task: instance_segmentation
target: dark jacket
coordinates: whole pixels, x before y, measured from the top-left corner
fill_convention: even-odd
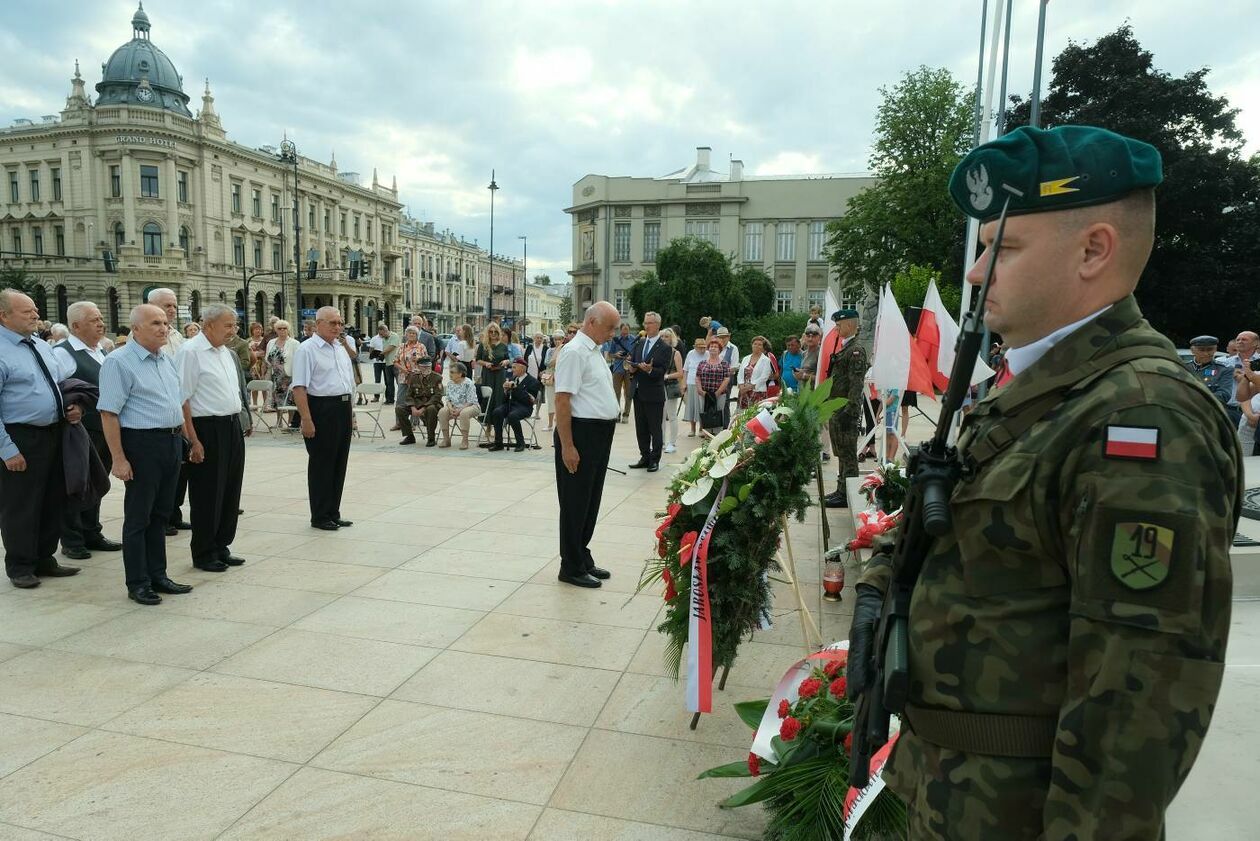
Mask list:
[[[650,371],[644,372],[636,369],[633,377],[634,389],[634,399],[647,403],[664,403],[666,399],[664,377],[669,367],[674,351],[673,347],[658,335],[650,353],[645,357],[648,339],[644,337],[637,340],[631,357],[634,363],[649,362],[653,365]]]
[[[83,424],[62,423],[63,468],[67,496],[81,507],[92,507],[110,490],[110,477],[97,453]],[[77,404],[86,415],[88,406],[94,411],[100,394],[97,386],[79,379],[69,378],[59,383],[64,405],[68,408]]]
[[[505,392],[509,406],[524,406],[532,413],[533,406],[536,401],[539,390],[539,381],[527,373],[518,378],[510,376],[506,380],[517,383],[514,388]]]

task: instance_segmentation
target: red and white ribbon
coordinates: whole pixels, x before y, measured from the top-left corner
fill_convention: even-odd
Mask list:
[[[707,559],[710,540],[718,518],[718,509],[727,491],[728,482],[725,478],[692,551],[692,566],[688,641],[686,698],[688,711],[707,713],[712,712],[712,623],[707,576]]]

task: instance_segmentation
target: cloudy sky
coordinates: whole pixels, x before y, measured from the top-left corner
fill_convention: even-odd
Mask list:
[[[250,146],[278,143],[286,129],[305,155],[327,161],[334,148],[340,169],[396,178],[410,213],[486,245],[489,238],[488,181],[496,169],[495,251],[520,255],[518,235],[529,235],[530,269],[563,280],[569,266],[571,185],[586,173],[657,176],[691,164],[696,145],[711,145],[715,169],[738,156],[752,174],[864,171],[879,89],[920,64],[947,67],[969,84],[976,75],[981,0],[903,0],[752,3],[745,0],[531,0],[524,2],[413,0],[147,0],[153,39],[183,75],[195,111],[207,75],[229,138]],[[1255,0],[1054,0],[1049,4],[1046,65],[1071,40],[1091,41],[1129,20],[1139,41],[1155,54],[1157,66],[1176,75],[1209,65],[1209,87],[1242,109],[1239,121],[1251,151],[1260,150],[1260,61]],[[76,57],[90,87],[100,80],[100,63],[129,38],[135,0],[44,0],[7,9],[0,40],[0,125],[61,110]],[[1037,0],[1018,0],[1012,28],[1010,89],[1025,94],[1031,87]]]

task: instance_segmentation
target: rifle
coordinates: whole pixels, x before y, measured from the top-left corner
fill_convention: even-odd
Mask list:
[[[973,311],[964,314],[951,375],[933,437],[910,456],[907,473],[912,478],[891,560],[892,576],[873,635],[875,641],[873,664],[858,664],[872,675],[856,704],[850,768],[850,785],[861,790],[869,783],[871,758],[887,742],[891,715],[903,712],[911,686],[908,664],[908,624],[911,599],[925,559],[934,540],[951,529],[949,499],[962,471],[957,449],[948,443],[953,421],[967,394],[985,332],[983,325],[984,306],[1002,241],[1011,197],[1007,195],[1001,211],[984,278]],[[1004,183],[1000,186],[1013,195],[1023,195]]]

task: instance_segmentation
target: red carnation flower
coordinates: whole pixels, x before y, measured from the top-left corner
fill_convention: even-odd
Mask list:
[[[845,677],[841,676],[832,681],[828,691],[838,699],[844,698],[847,687],[847,681]]]
[[[750,752],[748,758],[748,767],[751,775],[755,777],[760,775],[760,757],[754,753]]]
[[[846,752],[851,754],[852,750],[853,735],[851,731],[849,734],[847,734],[844,740],[843,745]]]
[[[834,678],[839,671],[844,665],[844,661],[837,659],[827,661],[824,667],[824,672],[827,678]]]
[[[780,732],[780,736],[785,742],[794,740],[802,728],[801,722],[793,717],[789,716],[782,721]]]
[[[782,719],[787,717],[790,712],[790,705],[787,699],[782,699],[779,704],[778,711],[778,717]]]
[[[816,678],[811,677],[804,680],[800,685],[798,693],[801,698],[809,698],[817,695],[823,686],[823,682]]]

